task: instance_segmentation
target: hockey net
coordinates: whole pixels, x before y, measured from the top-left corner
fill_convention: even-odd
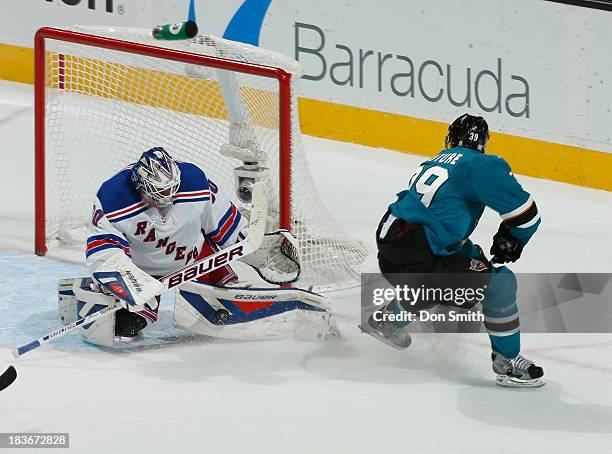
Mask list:
[[[146,29],[74,27],[69,30],[41,29],[37,36],[37,171],[36,252],[43,255],[48,248],[76,244],[83,247],[94,195],[101,183],[119,170],[134,162],[142,152],[155,146],[164,146],[176,159],[199,164],[214,184],[227,193],[248,216],[248,188],[253,181],[264,180],[269,184],[271,210],[268,229],[287,228],[297,237],[303,261],[303,273],[299,285],[324,289],[351,285],[357,280],[359,267],[368,254],[366,248],[340,228],[323,205],[312,179],[301,138],[297,105],[297,85],[302,71],[299,63],[281,54],[207,35],[186,41],[156,41]]]

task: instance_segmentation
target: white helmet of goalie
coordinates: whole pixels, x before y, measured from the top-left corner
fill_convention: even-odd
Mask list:
[[[143,199],[150,205],[157,208],[163,208],[172,204],[173,198],[180,186],[180,171],[175,161],[163,147],[155,147],[143,153],[137,162],[132,168],[131,179],[134,186],[140,193]]]

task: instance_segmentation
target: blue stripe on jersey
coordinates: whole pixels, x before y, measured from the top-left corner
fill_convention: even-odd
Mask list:
[[[86,257],[88,258],[92,255],[99,252],[107,249],[114,248],[118,249],[125,253],[127,256],[131,258],[131,254],[126,252],[125,251],[121,246],[114,244],[105,244],[98,246],[86,252]]]
[[[225,234],[220,241],[220,244],[224,245],[225,243],[231,236],[238,226],[240,222],[241,218],[241,214],[237,210],[237,214],[234,221],[232,225]]]
[[[96,235],[88,237],[87,242],[88,244],[95,241],[105,239],[111,239],[117,241],[126,247],[129,247],[129,244],[125,239],[113,234],[102,234],[100,235]]]
[[[101,186],[97,194],[105,214],[107,214],[122,210],[137,203],[141,202],[141,198],[131,182],[131,168],[126,168],[104,182]]]
[[[222,227],[232,214],[233,210],[233,205],[231,205],[227,212],[224,215],[221,219],[216,229],[207,236],[213,236],[217,235]]]
[[[177,162],[177,165],[181,173],[181,181],[178,192],[190,192],[208,190],[209,188],[209,183],[204,171],[194,164],[185,162]]]
[[[124,216],[114,219],[109,219],[109,222],[114,223],[115,223],[128,219],[144,212],[148,210],[149,208],[150,207],[146,206],[145,207],[130,213]]]
[[[196,202],[209,201],[210,199],[210,197],[206,196],[208,197],[204,197],[192,199],[181,199],[175,200],[174,199],[173,204],[187,203],[190,202]]]

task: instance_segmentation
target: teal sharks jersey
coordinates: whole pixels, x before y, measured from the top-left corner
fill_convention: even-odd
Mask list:
[[[398,200],[389,206],[391,213],[409,223],[423,225],[432,252],[437,255],[449,255],[455,253],[474,230],[486,206],[495,210],[508,225],[513,236],[523,244],[527,243],[541,222],[537,207],[531,196],[521,186],[513,175],[509,166],[505,160],[497,156],[484,154],[468,148],[457,147],[442,151],[436,156],[423,163],[412,176],[407,189],[397,194]]]

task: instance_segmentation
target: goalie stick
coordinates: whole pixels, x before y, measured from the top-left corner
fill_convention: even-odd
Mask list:
[[[224,266],[238,259],[246,256],[254,252],[261,246],[264,237],[267,219],[268,207],[267,188],[265,183],[260,182],[253,185],[252,191],[253,201],[249,222],[249,230],[245,239],[233,245],[201,259],[174,272],[160,279],[164,291],[174,288]],[[119,310],[122,306],[118,305],[114,307],[108,307],[59,329],[29,343],[13,349],[13,356],[17,359],[26,353],[70,332],[82,325],[91,323],[102,317]],[[11,385],[16,380],[16,371],[12,365],[0,377],[0,391]]]

